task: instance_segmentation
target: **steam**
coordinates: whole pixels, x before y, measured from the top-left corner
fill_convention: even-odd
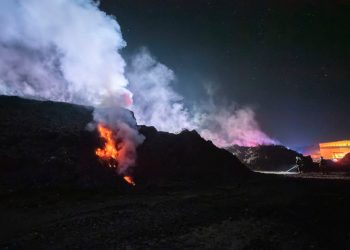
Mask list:
[[[0,33],[0,94],[21,96],[38,99],[45,99],[87,105],[95,107],[94,118],[96,122],[102,122],[118,131],[118,136],[122,137],[124,147],[120,163],[123,171],[135,161],[136,146],[142,142],[142,138],[136,130],[131,118],[120,114],[120,107],[128,107],[132,102],[132,93],[126,89],[128,82],[124,75],[125,62],[118,51],[127,45],[122,36],[120,27],[114,17],[107,15],[98,9],[98,4],[91,0],[0,0],[0,22],[2,27]]]
[[[206,139],[210,140],[219,147],[226,147],[236,144],[244,146],[254,146],[262,144],[273,144],[277,143],[261,130],[255,118],[255,113],[251,108],[247,107],[240,108],[233,104],[226,105],[218,104],[215,100],[215,90],[214,85],[205,85],[208,97],[208,103],[198,103],[191,109],[186,108],[183,102],[183,97],[174,91],[172,85],[175,79],[174,72],[164,65],[158,62],[146,49],[143,49],[133,57],[127,71],[127,77],[130,82],[129,88],[134,94],[134,105],[130,108],[134,111],[136,119],[139,123],[153,126],[162,131],[179,132],[183,129],[195,129]]]

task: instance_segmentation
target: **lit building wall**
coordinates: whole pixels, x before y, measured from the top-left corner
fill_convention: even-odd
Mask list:
[[[342,140],[344,141],[340,141],[321,143],[319,144],[321,157],[322,156],[325,159],[336,159],[334,160],[342,159],[346,154],[350,152],[350,140]]]

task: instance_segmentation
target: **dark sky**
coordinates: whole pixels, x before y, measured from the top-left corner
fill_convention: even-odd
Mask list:
[[[116,16],[128,45],[124,52],[126,56],[145,45],[157,59],[175,71],[178,79],[176,89],[189,101],[197,101],[206,97],[202,84],[213,84],[217,89],[217,96],[221,99],[231,100],[243,105],[251,105],[257,112],[257,118],[264,131],[287,146],[294,147],[331,140],[350,139],[350,117],[349,113],[350,101],[350,1],[297,1],[229,0],[225,1],[183,0],[101,0],[101,7],[108,13]]]

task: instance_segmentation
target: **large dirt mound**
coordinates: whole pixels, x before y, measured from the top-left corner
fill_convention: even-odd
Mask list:
[[[92,119],[92,108],[62,103],[36,101],[13,97],[0,96],[0,159],[1,163],[0,176],[1,189],[7,190],[49,187],[76,188],[112,187],[122,185],[123,181],[119,180],[113,170],[102,166],[93,152],[100,143],[97,131],[88,132],[85,127]],[[136,179],[141,183],[162,183],[173,180],[180,181],[192,181],[206,183],[211,182],[228,181],[245,175],[249,172],[245,166],[241,164],[237,158],[224,150],[216,148],[212,143],[204,140],[194,131],[185,131],[177,135],[157,131],[153,128],[142,126],[139,131],[147,137],[144,144],[139,147],[137,165],[134,169]]]
[[[224,149],[220,149],[215,146],[209,141],[204,140],[196,131],[191,131],[185,130],[178,134],[174,134],[163,132],[158,132],[154,127],[149,127],[141,126],[140,132],[145,135],[146,139],[143,144],[139,147],[138,154],[138,164],[135,173],[135,178],[145,178],[149,181],[159,181],[166,177],[166,179],[196,181],[207,183],[229,181],[236,177],[246,175],[249,171],[237,158]]]

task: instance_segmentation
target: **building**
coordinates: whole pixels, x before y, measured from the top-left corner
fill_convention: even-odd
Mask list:
[[[343,158],[346,154],[350,152],[350,140],[341,140],[343,141],[339,141],[320,143],[319,146],[320,150],[320,154],[324,159],[339,160]]]

